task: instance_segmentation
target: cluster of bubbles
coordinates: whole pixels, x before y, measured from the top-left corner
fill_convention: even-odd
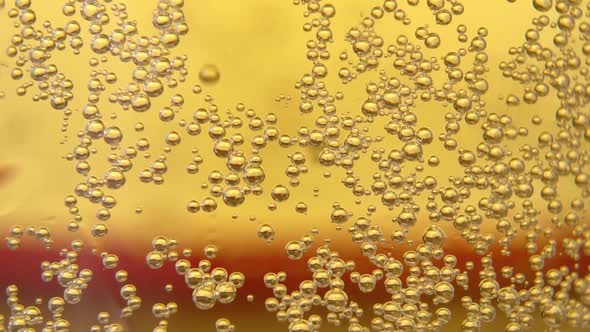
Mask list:
[[[49,319],[44,319],[42,306],[44,302],[44,298],[35,298],[34,305],[26,306],[19,302],[19,288],[15,285],[6,286],[6,302],[10,309],[11,314],[5,328],[3,322],[1,331],[35,331],[40,327],[42,332],[63,331],[70,331],[72,327],[70,322],[65,318],[64,313],[67,305],[74,305],[80,303],[84,292],[93,278],[94,273],[90,268],[83,268],[77,263],[79,254],[84,248],[84,243],[79,240],[72,240],[70,247],[60,250],[60,260],[52,262],[44,260],[41,264],[41,280],[49,284],[55,280],[59,286],[63,288],[63,295],[50,298],[47,302],[47,310],[51,315]],[[141,298],[135,295],[135,286],[128,284],[121,288],[121,297],[126,300],[128,305],[121,310],[121,317],[130,317],[134,311],[141,307]],[[109,312],[100,312],[97,317],[98,323],[91,326],[90,331],[97,332],[101,331],[114,332],[124,331],[122,324],[112,323]],[[104,269],[116,269],[119,259],[116,255],[104,252],[100,253]],[[116,278],[118,282],[125,282],[127,277],[124,269],[116,272]],[[0,321],[4,322],[4,317],[0,315]]]
[[[115,193],[134,177],[144,184],[163,185],[169,170],[167,157],[178,144],[193,140],[202,143],[226,166],[209,172],[200,187],[209,194],[186,203],[187,213],[212,213],[221,207],[234,208],[247,204],[250,195],[267,197],[271,212],[291,198],[311,162],[324,169],[326,179],[341,169],[341,183],[359,205],[369,196],[377,199],[360,216],[336,201],[326,221],[347,232],[374,269],[369,274],[357,270],[355,261],[346,261],[328,244],[319,246],[306,263],[312,278],[301,281],[297,290],[287,290],[285,272],[264,274],[264,283],[273,293],[263,305],[293,332],[318,332],[324,321],[335,326],[346,326],[349,332],[380,331],[439,331],[452,320],[451,304],[460,303],[467,313],[461,324],[464,331],[477,331],[503,313],[509,321],[504,330],[514,332],[534,329],[535,315],[540,314],[548,329],[590,328],[590,275],[580,262],[590,255],[590,230],[583,214],[590,191],[589,153],[590,51],[590,5],[580,0],[532,0],[531,7],[538,13],[525,33],[523,45],[508,48],[508,59],[499,63],[501,75],[519,84],[523,91],[503,97],[507,109],[488,110],[489,71],[488,30],[484,26],[470,32],[464,24],[457,24],[457,49],[436,29],[456,22],[466,9],[459,0],[386,0],[346,31],[344,39],[350,48],[339,53],[340,70],[329,73],[330,46],[338,38],[332,29],[337,6],[326,0],[294,0],[294,4],[304,8],[304,31],[314,36],[305,43],[310,68],[293,86],[300,94],[298,111],[315,120],[310,126],[300,125],[294,134],[280,132],[277,113],[260,113],[242,103],[223,113],[210,95],[205,97],[206,105],[193,108],[190,121],[176,117],[189,107],[184,95],[175,93],[156,110],[154,100],[162,101],[166,89],[173,90],[187,81],[186,56],[172,52],[189,30],[183,11],[184,0],[158,0],[151,19],[157,35],[139,35],[137,22],[129,19],[126,5],[108,0],[66,0],[61,13],[70,20],[62,27],[54,27],[50,21],[39,22],[30,0],[17,0],[6,10],[15,31],[5,52],[15,61],[9,75],[16,81],[27,80],[16,88],[16,95],[25,96],[35,86],[34,102],[48,100],[51,108],[63,112],[63,144],[74,140],[72,150],[65,157],[83,179],[63,201],[73,218],[66,223],[69,232],[78,232],[83,219],[78,200],[87,200],[95,209],[92,236],[98,238],[109,235],[108,221],[117,202]],[[42,263],[41,279],[49,283],[55,279],[65,293],[48,301],[50,320],[41,315],[42,298],[29,308],[19,303],[17,285],[7,286],[6,292],[11,314],[7,322],[0,316],[0,331],[32,331],[41,324],[43,331],[70,331],[70,323],[62,316],[66,304],[78,304],[94,273],[77,265],[78,253],[86,248],[81,240],[73,240],[70,248],[61,249],[59,261]],[[191,291],[195,307],[204,310],[234,302],[245,281],[244,274],[211,265],[219,250],[212,244],[204,248],[205,258],[192,266],[190,249],[179,250],[177,241],[158,235],[144,258],[150,269],[160,269],[169,261]],[[157,145],[143,136],[131,143],[116,124],[117,113],[104,114],[115,105],[122,111],[155,113],[161,122],[172,127],[163,137],[163,151],[154,151]],[[74,84],[50,59],[58,51],[80,54],[88,49],[92,54],[83,105],[73,106]],[[134,284],[127,284],[128,272],[118,269],[119,257],[109,252],[95,252],[121,285],[120,296],[127,303],[121,310],[121,319],[130,317],[143,305]],[[370,72],[377,73],[377,81],[367,81],[356,113],[337,110],[345,94],[329,91],[326,83],[331,74],[347,86]],[[267,184],[263,150],[272,144],[288,150],[284,181]],[[531,116],[531,126],[520,125],[510,113],[550,97],[559,104],[548,120],[538,115]],[[10,249],[18,249],[25,232],[49,247],[54,243],[46,226],[24,228],[18,225],[11,227],[5,242]],[[491,250],[497,245],[501,256],[511,256],[514,241],[524,238],[529,267],[495,266]],[[368,314],[347,290],[353,287],[366,294],[384,288],[389,300],[374,304],[368,327],[361,318]],[[312,251],[316,230],[284,245],[285,255],[296,262]],[[463,267],[447,246],[449,237],[462,238],[479,258],[479,262],[466,261]],[[169,318],[179,310],[176,302],[152,304],[152,315],[160,320],[154,331],[167,331]],[[378,31],[380,22],[389,16],[413,30],[413,34],[398,33],[389,43]],[[125,324],[112,322],[110,314],[102,311],[90,331],[123,332]],[[204,85],[217,84],[221,76],[216,64],[203,64],[197,76]],[[441,109],[442,127],[439,134],[418,109],[425,104]],[[422,5],[433,14],[435,24],[412,25],[411,10]],[[122,78],[107,68],[114,60],[131,67],[129,81],[118,87]],[[205,157],[195,148],[185,173],[198,176]],[[260,224],[255,234],[268,243],[277,237],[272,224]],[[67,136],[69,118],[80,115],[84,122],[73,139]],[[392,221],[388,229],[372,221],[377,210],[386,210]],[[109,166],[106,170],[93,170],[91,161],[106,150]],[[214,325],[218,332],[230,332],[236,328],[227,318],[219,318]],[[422,218],[429,222],[418,241],[408,236]],[[390,242],[410,247],[398,258],[385,249]],[[548,262],[561,256],[573,260],[573,264],[547,268]],[[429,174],[444,163],[450,172],[447,179]],[[137,157],[151,160],[147,169],[133,169]],[[294,212],[305,215],[308,211],[307,202],[297,201]],[[462,132],[478,132],[476,142],[459,139]],[[140,137],[146,126],[138,121],[133,129]],[[456,296],[456,292],[474,290],[479,296]],[[444,156],[431,153],[436,144],[443,146]],[[202,86],[195,85],[191,92],[201,94]],[[316,313],[315,307],[323,307],[326,316]],[[104,107],[104,96],[112,106]]]
[[[346,325],[348,332],[359,332],[368,331],[360,322],[360,318],[367,315],[359,305],[350,299],[345,290],[347,279],[363,293],[372,293],[381,282],[391,301],[373,304],[370,331],[439,331],[452,320],[451,304],[459,301],[469,316],[461,323],[463,331],[478,331],[484,323],[494,322],[499,311],[507,315],[511,321],[506,327],[506,331],[518,331],[529,330],[534,327],[535,311],[540,310],[544,322],[549,328],[556,329],[567,322],[569,326],[580,328],[587,326],[585,322],[590,315],[588,308],[588,276],[582,278],[566,266],[550,269],[543,273],[538,269],[531,283],[523,273],[514,273],[513,267],[505,266],[501,269],[501,277],[511,284],[503,287],[496,273],[491,254],[481,258],[478,288],[480,299],[464,296],[459,299],[455,295],[456,285],[467,291],[470,286],[468,272],[475,268],[474,262],[467,261],[463,270],[458,265],[459,261],[456,256],[444,253],[445,233],[436,226],[431,226],[424,231],[422,238],[425,245],[419,246],[416,251],[406,251],[401,262],[388,255],[365,252],[375,268],[371,273],[356,272],[356,263],[351,260],[345,261],[327,245],[320,246],[307,262],[307,268],[312,274],[312,279],[300,281],[299,289],[289,292],[284,283],[287,274],[269,272],[263,278],[266,286],[272,289],[274,296],[266,299],[265,304],[267,311],[275,313],[278,321],[289,323],[289,331],[318,331],[325,320],[321,315],[308,313],[316,306],[325,307],[328,312],[325,317],[327,323],[336,326]],[[303,256],[295,249],[286,247],[287,255],[290,259],[298,260]],[[402,279],[404,269],[408,269],[406,279]]]
[[[273,289],[274,297],[268,298],[265,303],[267,311],[276,312],[278,321],[289,321],[289,331],[314,331],[320,328],[323,318],[316,313],[304,318],[305,313],[311,310],[313,306],[323,306],[329,311],[325,318],[328,323],[337,326],[347,323],[348,331],[365,331],[364,327],[358,323],[365,312],[357,303],[350,301],[345,289],[347,279],[363,293],[372,293],[381,281],[392,300],[385,303],[377,303],[373,305],[374,316],[370,324],[372,330],[378,331],[411,330],[439,330],[450,321],[451,313],[450,308],[440,307],[436,309],[436,315],[430,314],[428,303],[420,298],[432,296],[432,304],[437,305],[452,303],[455,292],[453,282],[467,290],[468,284],[468,274],[457,267],[457,258],[452,255],[445,255],[442,246],[445,241],[445,234],[436,224],[425,230],[422,237],[424,243],[414,251],[406,251],[402,262],[382,253],[378,254],[374,243],[380,241],[381,235],[378,229],[370,228],[370,221],[362,217],[352,227],[369,233],[367,240],[361,246],[361,250],[376,268],[369,274],[363,274],[356,270],[356,263],[351,260],[345,261],[327,245],[320,246],[316,251],[316,255],[308,259],[307,266],[312,275],[312,280],[303,280],[298,289],[289,294],[283,282],[286,278],[285,272],[265,274],[264,281],[266,286]],[[287,257],[293,260],[301,259],[305,250],[311,247],[312,237],[308,236],[300,241],[290,241],[285,248]],[[405,267],[409,269],[409,276],[405,279],[406,288],[401,278]],[[438,269],[436,261],[442,261],[444,266]],[[318,234],[312,231],[313,236]]]
[[[193,254],[190,249],[183,250],[182,255],[186,257],[182,259],[175,248],[179,244],[175,241],[162,236],[153,239],[152,244],[152,250],[146,256],[146,263],[152,269],[161,269],[167,261],[174,262],[176,271],[179,275],[184,276],[185,283],[193,292],[192,296],[195,306],[200,309],[205,310],[213,308],[216,303],[228,304],[234,301],[237,295],[237,290],[243,286],[245,282],[245,277],[243,273],[239,272],[234,272],[229,274],[225,268],[219,267],[212,268],[212,262],[208,259],[214,259],[218,253],[218,248],[214,245],[207,245],[204,249],[205,259],[199,261],[197,267],[192,267],[191,262],[187,259]]]
[[[24,235],[28,235],[33,237],[37,240],[41,242],[45,248],[50,248],[54,242],[51,238],[51,234],[48,228],[44,226],[36,227],[30,226],[25,229],[19,225],[15,225],[10,228],[8,236],[7,235],[5,239],[7,247],[12,250],[16,250],[20,248],[22,244],[22,240]]]
[[[47,310],[52,314],[52,319],[46,320],[42,314],[42,310],[39,306],[43,303],[42,299],[37,299],[35,305],[27,306],[19,303],[19,288],[15,285],[7,285],[6,292],[7,303],[10,308],[12,313],[7,324],[8,331],[19,331],[34,330],[40,326],[44,326],[41,331],[67,331],[70,327],[70,323],[61,317],[64,310],[65,302],[63,298],[59,297],[51,298],[47,304]],[[4,317],[0,317],[4,324]],[[2,329],[6,331],[4,325]]]
[[[83,45],[83,41],[80,35],[82,28],[78,22],[74,21],[70,22],[63,27],[53,27],[50,21],[44,21],[41,25],[43,29],[37,28],[37,16],[31,5],[31,0],[15,1],[14,8],[8,9],[8,17],[14,19],[14,28],[20,31],[12,36],[9,47],[5,50],[8,56],[16,59],[15,64],[10,73],[11,79],[19,81],[27,77],[31,80],[20,85],[16,90],[17,95],[22,96],[26,95],[30,87],[37,86],[38,93],[33,96],[34,101],[48,100],[53,108],[60,110],[65,109],[74,96],[72,91],[74,86],[73,82],[60,72],[55,64],[50,63],[51,54],[56,51],[65,51],[69,45],[74,52],[78,52]],[[66,117],[71,111],[65,113]]]

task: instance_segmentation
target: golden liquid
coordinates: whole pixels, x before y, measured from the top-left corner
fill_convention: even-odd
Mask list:
[[[0,136],[0,216],[6,244],[1,250],[0,285],[6,288],[0,318],[0,331],[350,331],[579,331],[590,327],[590,232],[585,212],[590,186],[588,159],[590,132],[589,103],[590,2],[579,0],[460,1],[456,0],[316,1],[202,1],[160,0],[146,1],[1,1],[1,44],[6,51],[0,55]]]

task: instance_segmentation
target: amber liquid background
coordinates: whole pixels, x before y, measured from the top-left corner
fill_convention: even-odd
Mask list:
[[[284,243],[310,233],[312,226],[320,229],[313,248],[330,238],[332,250],[340,252],[342,258],[355,260],[358,272],[369,273],[373,268],[345,230],[337,231],[329,219],[332,202],[338,202],[359,216],[369,204],[378,204],[378,198],[364,198],[361,205],[354,205],[354,196],[339,183],[344,170],[332,169],[333,175],[329,180],[322,177],[325,170],[314,158],[319,150],[297,147],[285,150],[272,143],[261,153],[267,177],[262,196],[250,195],[239,208],[231,208],[221,203],[216,212],[188,214],[185,207],[188,201],[210,196],[201,186],[211,170],[224,168],[224,161],[213,156],[210,139],[204,136],[188,137],[167,156],[169,169],[163,185],[144,184],[130,174],[126,186],[115,193],[118,204],[113,210],[107,238],[95,239],[90,234],[97,208],[86,201],[79,204],[84,219],[78,232],[72,234],[65,229],[71,217],[62,201],[83,178],[75,172],[73,163],[62,158],[74,147],[76,131],[83,127],[83,118],[74,114],[69,121],[68,142],[60,145],[62,112],[53,110],[46,102],[33,102],[29,96],[16,97],[16,83],[9,78],[13,61],[2,52],[0,56],[0,90],[6,93],[0,101],[0,162],[12,171],[0,189],[0,230],[5,233],[13,224],[49,227],[56,244],[48,251],[37,241],[27,238],[19,251],[0,248],[0,288],[16,283],[21,290],[21,303],[32,303],[37,296],[47,300],[64,292],[57,284],[40,282],[42,260],[59,260],[58,251],[74,239],[85,240],[86,248],[79,261],[80,266],[94,270],[94,277],[80,304],[66,306],[65,317],[71,321],[74,331],[87,331],[100,311],[109,311],[116,322],[120,309],[125,305],[119,294],[120,285],[114,279],[114,270],[103,269],[99,257],[90,253],[89,247],[115,254],[120,258],[119,268],[129,271],[129,283],[135,284],[143,301],[142,309],[124,323],[130,331],[150,331],[159,321],[150,314],[152,303],[173,301],[179,303],[179,312],[170,318],[169,331],[214,331],[214,321],[222,316],[230,319],[238,331],[270,331],[287,330],[287,324],[277,324],[274,314],[264,311],[264,301],[273,291],[264,286],[262,276],[267,272],[287,271],[286,285],[292,290],[303,280],[312,278],[305,263],[314,250],[308,251],[300,261],[289,261],[284,253]],[[286,1],[264,0],[234,1],[187,1],[183,10],[191,30],[173,51],[174,55],[187,54],[189,77],[175,89],[167,89],[163,96],[152,101],[152,109],[144,113],[120,110],[118,105],[102,101],[104,114],[116,113],[118,118],[112,121],[125,131],[123,146],[132,145],[139,137],[150,139],[154,158],[165,146],[164,135],[175,126],[158,121],[157,111],[175,92],[185,95],[185,105],[176,119],[190,119],[194,110],[205,105],[204,96],[211,95],[221,111],[234,108],[240,102],[262,114],[273,111],[279,118],[277,128],[293,135],[299,126],[313,123],[315,116],[301,114],[298,109],[299,92],[292,85],[312,67],[305,57],[305,42],[314,37],[302,30],[304,9]],[[407,27],[390,17],[380,20],[376,27],[388,45],[402,32],[411,36],[418,25],[428,24],[441,35],[442,43],[438,49],[425,51],[430,56],[439,57],[462,46],[457,41],[455,29],[458,24],[466,24],[469,35],[475,35],[478,27],[486,27],[490,70],[486,77],[490,86],[486,99],[489,112],[510,113],[514,123],[529,126],[532,115],[538,114],[550,125],[558,102],[557,98],[549,96],[540,103],[509,110],[501,96],[523,91],[519,85],[501,76],[498,64],[508,58],[507,47],[520,45],[535,13],[529,1],[506,2],[465,0],[465,14],[456,17],[449,26],[436,26],[432,14],[423,5],[406,10],[414,23]],[[200,312],[192,303],[191,293],[170,262],[158,271],[146,267],[145,255],[150,249],[151,238],[162,235],[178,240],[180,248],[193,248],[192,264],[203,258],[202,249],[206,244],[215,244],[221,250],[212,265],[225,267],[229,272],[240,271],[246,275],[246,283],[233,303]],[[381,1],[343,1],[334,2],[338,12],[332,24],[335,40],[329,47],[332,57],[327,63],[331,73],[325,82],[331,91],[342,91],[345,97],[338,107],[342,113],[357,114],[366,95],[364,87],[367,82],[379,80],[375,70],[346,85],[341,84],[335,73],[342,64],[337,55],[346,48],[352,57],[349,44],[344,41],[344,34]],[[55,52],[51,60],[75,82],[74,98],[69,107],[75,110],[85,102],[85,86],[90,70],[88,59],[94,55],[86,46],[78,56],[69,51]],[[445,225],[448,238],[445,251],[458,256],[461,269],[468,260],[476,261],[476,269],[470,274],[473,291],[456,290],[452,322],[444,328],[448,331],[458,331],[465,314],[459,303],[462,294],[477,295],[477,256],[455,230]],[[291,198],[272,212],[265,207],[271,202],[270,189],[274,184],[289,182],[283,171],[289,163],[286,153],[299,150],[308,154],[309,173],[301,176],[301,185],[291,189]],[[436,140],[424,153],[441,157],[441,166],[428,172],[444,183],[450,175],[460,175],[455,152],[446,152]],[[156,33],[151,24],[155,1],[127,0],[129,18],[137,20],[140,34],[150,35]],[[436,137],[443,130],[445,110],[438,103],[421,103],[416,110],[421,125],[432,129]],[[370,322],[372,303],[388,301],[381,284],[373,293],[363,294],[346,280],[349,297],[365,309],[364,324]],[[512,265],[531,276],[522,238],[512,244],[512,257],[501,257],[495,247],[494,266]],[[61,13],[61,1],[33,1],[39,21],[48,19],[57,27],[68,21]],[[190,88],[199,83],[198,70],[205,62],[217,65],[222,76],[215,85],[203,85],[203,94],[193,95]],[[111,58],[106,66],[120,78],[117,85],[129,82],[132,66]],[[479,127],[464,126],[457,138],[473,148],[481,139]],[[191,160],[191,148],[198,148],[205,161],[197,175],[188,175],[183,167]],[[387,238],[392,228],[392,211],[380,208],[371,219],[381,226]],[[0,19],[0,45],[7,46],[14,29],[4,10]],[[271,245],[257,238],[256,230],[261,223],[271,224],[278,235]],[[92,159],[93,170],[108,170],[106,155],[111,152],[103,147]],[[400,259],[408,245],[395,245],[388,241],[380,248]],[[501,331],[507,323],[504,314],[498,311],[497,321],[483,326],[484,331]],[[411,233],[416,240],[431,221],[422,213]],[[360,161],[358,175],[369,179],[377,166]],[[566,264],[573,267],[573,260],[557,257],[546,263],[546,268]],[[133,174],[148,166],[153,159],[136,158]],[[300,201],[307,203],[309,210],[306,215],[296,214],[293,206]],[[541,128],[531,126],[528,138],[533,143]],[[561,197],[569,203],[567,196],[569,183],[560,184]],[[147,128],[139,134],[132,129],[139,120]],[[278,95],[291,96],[291,101],[274,101]],[[175,285],[172,293],[166,293],[163,286],[169,283]],[[579,261],[581,274],[586,272],[587,260]],[[382,61],[382,67],[391,73],[391,61]],[[345,330],[345,326],[331,329],[325,321],[322,330]],[[494,222],[484,223],[483,229],[494,230]],[[254,303],[247,303],[246,294],[255,294]],[[534,331],[545,329],[539,318]],[[372,129],[381,130],[383,123],[376,121]],[[312,196],[314,186],[319,188],[319,197]],[[7,306],[0,309],[6,315]]]

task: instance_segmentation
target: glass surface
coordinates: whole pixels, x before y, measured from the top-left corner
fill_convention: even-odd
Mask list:
[[[581,0],[294,0],[228,0],[0,0],[0,234],[5,243],[0,250],[1,331],[139,331],[290,331],[579,331],[590,329],[590,231],[586,212],[590,187],[590,2]]]

